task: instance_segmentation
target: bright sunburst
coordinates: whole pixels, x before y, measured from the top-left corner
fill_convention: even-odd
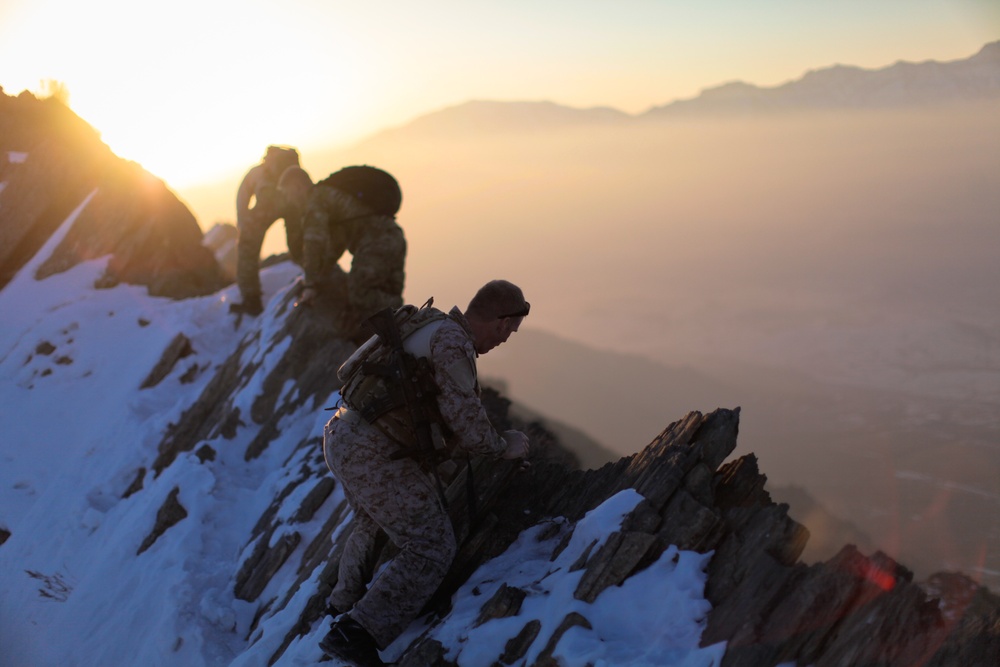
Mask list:
[[[316,59],[301,38],[302,20],[295,28],[273,2],[227,0],[220,2],[181,0],[166,4],[135,3],[130,0],[98,0],[88,3],[42,2],[16,16],[19,43],[3,50],[20,54],[13,68],[65,83],[73,110],[100,132],[103,139],[119,156],[136,161],[174,187],[190,185],[255,163],[269,143],[295,144],[324,134],[317,118],[319,104],[299,105],[303,91],[318,86],[311,65]],[[353,90],[349,68],[325,72],[341,93]],[[344,95],[331,95],[322,109],[323,122],[337,124],[330,110],[344,109]],[[25,88],[39,90],[38,78],[22,82]]]

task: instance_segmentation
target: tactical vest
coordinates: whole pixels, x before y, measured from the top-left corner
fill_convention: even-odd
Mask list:
[[[338,378],[342,381],[341,396],[347,407],[357,412],[364,420],[380,429],[383,433],[407,447],[415,447],[417,438],[409,419],[409,415],[399,387],[395,386],[393,378],[384,375],[366,372],[366,363],[369,367],[385,362],[390,354],[389,347],[377,336],[373,336],[354,353],[338,370]],[[430,343],[433,336],[449,317],[446,313],[432,307],[432,299],[419,309],[411,305],[405,305],[396,310],[394,315],[413,376],[420,387],[425,400],[423,407],[430,415],[436,416],[435,423],[443,427],[436,398],[439,392],[430,359]]]

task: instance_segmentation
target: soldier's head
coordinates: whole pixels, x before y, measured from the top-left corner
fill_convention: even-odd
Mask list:
[[[274,180],[278,179],[285,170],[290,167],[299,165],[299,156],[297,150],[291,147],[270,145],[267,148],[262,162]]]
[[[504,280],[493,280],[482,287],[471,300],[465,313],[473,332],[474,343],[477,353],[483,354],[507,341],[511,334],[517,331],[521,323],[530,310],[530,303],[525,300],[522,290],[511,282]]]
[[[311,178],[305,170],[297,166],[291,166],[284,170],[278,182],[278,189],[290,204],[300,209],[304,209],[308,199],[308,195],[313,185]]]

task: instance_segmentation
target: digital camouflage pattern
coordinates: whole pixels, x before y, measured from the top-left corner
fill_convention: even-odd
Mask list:
[[[390,459],[400,448],[376,428],[358,418],[340,417],[328,423],[325,434],[327,464],[341,482],[355,514],[355,525],[341,557],[338,582],[330,597],[330,604],[339,610],[350,610],[350,616],[368,630],[380,648],[388,646],[416,616],[441,582],[456,552],[456,541],[448,515],[442,505],[433,480],[412,458]],[[376,539],[380,526],[391,540],[400,551],[367,589],[376,555]]]
[[[322,287],[324,282],[332,281],[341,271],[337,263],[346,251],[353,257],[350,271],[347,275],[347,291],[349,303],[362,319],[386,307],[397,308],[401,306],[405,275],[404,269],[407,247],[403,231],[392,216],[374,213],[351,196],[337,189],[317,184],[310,192],[303,223],[303,266],[306,282]]]
[[[301,264],[303,238],[301,216],[286,203],[277,186],[279,175],[266,164],[254,166],[244,177],[237,194],[237,226],[238,230],[237,253],[237,271],[236,280],[244,303],[259,302],[261,298],[261,286],[259,276],[259,266],[262,244],[267,231],[276,220],[284,218],[287,244],[292,260]],[[251,200],[255,201],[253,208],[249,206]]]
[[[326,426],[324,434],[324,452],[328,466],[340,482],[355,513],[355,526],[341,557],[338,581],[330,597],[331,606],[348,614],[369,631],[381,649],[389,645],[420,612],[442,581],[458,549],[450,520],[438,494],[433,477],[413,458],[391,458],[406,447],[347,407],[342,407]],[[436,328],[429,342],[430,357],[440,392],[438,403],[448,444],[456,455],[471,454],[500,457],[508,445],[493,427],[480,400],[472,335],[462,312],[456,306]],[[376,555],[376,537],[380,527],[401,551],[368,587]]]

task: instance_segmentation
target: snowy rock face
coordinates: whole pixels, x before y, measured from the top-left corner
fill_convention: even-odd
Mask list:
[[[0,547],[0,565],[9,575],[0,587],[0,657],[7,664],[311,665],[323,660],[317,644],[326,631],[325,598],[336,580],[338,559],[352,522],[351,508],[323,462],[319,434],[338,395],[334,370],[353,350],[335,308],[295,309],[294,267],[283,263],[264,270],[266,308],[262,316],[237,323],[225,308],[234,291],[183,301],[157,299],[125,285],[95,292],[89,285],[103,267],[93,262],[40,282],[20,275],[0,293],[0,307],[15,314],[0,339],[0,373],[4,401],[0,525],[8,538]],[[469,512],[465,467],[458,467],[446,493],[462,546],[444,584],[418,620],[382,656],[406,667],[470,665],[908,665],[991,664],[1000,638],[999,601],[961,576],[939,578],[932,596],[912,582],[907,570],[879,554],[867,557],[850,547],[826,564],[799,563],[807,532],[771,501],[753,454],[729,460],[737,446],[739,409],[690,414],[668,426],[644,451],[595,470],[579,470],[543,425],[512,422],[505,399],[489,391],[486,403],[497,426],[527,429],[536,446],[530,470],[517,470],[511,462],[472,461],[476,511]],[[59,405],[76,419],[52,420],[47,405]],[[377,568],[395,553],[387,543]]]
[[[27,92],[13,98],[0,92],[0,181],[5,185],[0,191],[0,286],[4,285],[35,254],[62,223],[86,200],[86,204],[76,215],[76,221],[36,271],[38,278],[60,273],[84,261],[110,255],[104,272],[95,282],[102,288],[122,282],[147,286],[151,295],[179,298],[208,294],[224,286],[223,275],[211,251],[202,246],[202,233],[191,213],[162,182],[144,171],[140,165],[117,158],[94,131],[67,108],[55,100],[37,100]]]
[[[324,659],[317,643],[328,630],[324,607],[353,518],[343,492],[322,461],[321,431],[339,395],[335,369],[357,348],[338,293],[308,309],[295,308],[297,268],[285,262],[261,270],[266,308],[259,317],[239,320],[227,312],[235,287],[176,301],[124,282],[93,289],[115,264],[114,255],[85,259],[36,280],[79,219],[70,212],[15,271],[0,293],[0,573],[0,664],[24,667],[83,665],[245,666],[318,664]],[[505,398],[489,391],[485,397],[494,426],[527,430],[534,444],[531,468],[521,471],[512,462],[475,460],[448,475],[448,505],[462,545],[446,579],[424,613],[382,656],[403,666],[580,665],[995,665],[1000,649],[1000,600],[960,575],[943,575],[921,588],[905,568],[878,553],[867,557],[850,546],[828,562],[809,565],[798,560],[809,535],[770,496],[752,453],[736,458],[739,409],[689,414],[671,424],[641,452],[595,470],[582,470],[542,423],[525,424],[511,418]],[[145,227],[128,227],[119,247],[141,247]],[[395,552],[385,544],[376,572]]]

